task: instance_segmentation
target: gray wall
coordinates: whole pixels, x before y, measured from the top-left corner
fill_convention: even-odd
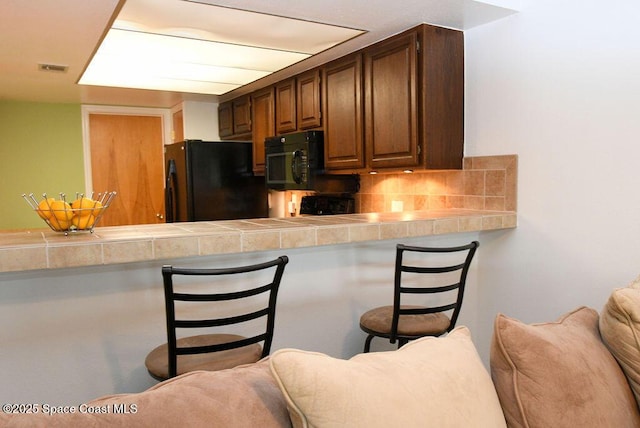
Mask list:
[[[527,1],[519,14],[466,32],[466,155],[519,154],[519,225],[515,231],[484,242],[479,282],[486,291],[481,297],[481,310],[491,313],[502,312],[528,322],[549,321],[581,305],[601,310],[611,290],[626,285],[640,273],[640,257],[637,246],[640,236],[640,172],[638,168],[640,156],[640,126],[638,100],[640,92],[640,29],[636,21],[640,13],[640,3],[628,0],[597,1],[562,0]],[[488,346],[489,337],[481,337],[480,346]],[[479,332],[490,332],[486,325]]]

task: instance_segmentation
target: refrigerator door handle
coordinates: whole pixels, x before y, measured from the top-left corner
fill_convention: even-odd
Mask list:
[[[174,158],[168,161],[167,176],[165,190],[165,205],[166,217],[165,221],[168,223],[171,223],[175,221],[177,217],[177,209],[178,209],[176,201],[175,193],[177,178],[177,170]]]

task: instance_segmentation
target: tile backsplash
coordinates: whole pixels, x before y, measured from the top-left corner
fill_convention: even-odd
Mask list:
[[[361,213],[423,210],[432,209],[457,208],[483,210],[517,211],[517,155],[500,155],[492,156],[468,157],[464,159],[462,170],[425,171],[410,173],[382,173],[373,175],[361,174],[361,188],[359,193],[355,195],[356,211]]]

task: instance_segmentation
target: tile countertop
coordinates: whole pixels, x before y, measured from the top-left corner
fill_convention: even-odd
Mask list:
[[[517,214],[511,211],[483,211],[458,209],[389,213],[374,213],[328,216],[307,216],[292,218],[263,218],[259,219],[108,227],[97,227],[93,233],[82,232],[66,235],[47,229],[0,233],[0,272],[13,272],[98,265],[105,265],[221,254],[351,243],[355,242],[515,228],[517,224]]]

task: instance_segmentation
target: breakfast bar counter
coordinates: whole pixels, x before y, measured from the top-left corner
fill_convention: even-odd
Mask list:
[[[44,228],[0,231],[0,323],[6,327],[0,332],[4,360],[0,375],[5,384],[20,386],[0,391],[0,399],[10,403],[47,403],[58,405],[81,403],[97,396],[146,390],[156,383],[144,368],[144,360],[151,349],[166,341],[166,319],[161,270],[163,263],[186,267],[225,267],[259,263],[285,254],[290,258],[280,288],[272,349],[297,348],[347,359],[362,351],[365,338],[359,326],[359,316],[370,308],[389,304],[392,295],[396,243],[423,246],[458,246],[477,240],[481,246],[468,272],[464,308],[457,323],[468,326],[479,343],[490,344],[494,303],[485,299],[492,284],[483,280],[484,272],[499,269],[518,225],[517,204],[517,155],[465,157],[463,170],[361,175],[361,188],[355,197],[358,214],[319,216],[306,216],[107,227],[100,225],[92,232],[61,233]],[[377,343],[376,350],[393,349],[394,345]],[[401,212],[392,212],[395,200],[401,202]],[[488,356],[488,348],[479,351]]]
[[[65,234],[46,229],[41,229],[0,233],[0,272],[14,272],[45,269],[52,269],[178,259],[180,258],[341,244],[370,241],[515,228],[517,224],[517,214],[512,211],[493,211],[458,209],[355,214],[331,216],[307,216],[288,218],[262,218],[258,219],[107,227],[96,227],[93,233],[83,232]]]
[[[481,333],[478,325],[490,325],[483,296],[480,271],[493,268],[495,251],[502,251],[504,242],[517,225],[516,211],[447,209],[388,213],[239,220],[112,227],[96,227],[93,233],[83,232],[65,234],[47,229],[0,232],[0,322],[7,327],[0,334],[4,364],[0,374],[6,385],[22,385],[0,393],[3,402],[41,402],[62,405],[83,402],[97,396],[145,390],[156,383],[144,368],[144,360],[149,351],[166,340],[164,293],[160,268],[162,264],[174,264],[185,267],[224,267],[257,263],[285,254],[290,258],[280,288],[272,351],[288,347],[320,352],[340,358],[349,358],[362,350],[364,339],[358,325],[359,315],[372,307],[389,304],[393,281],[395,246],[398,242],[414,245],[452,246],[479,240],[481,248],[468,274],[464,309],[459,322]],[[478,341],[489,343],[487,338],[480,336]],[[78,358],[88,363],[79,365]]]

